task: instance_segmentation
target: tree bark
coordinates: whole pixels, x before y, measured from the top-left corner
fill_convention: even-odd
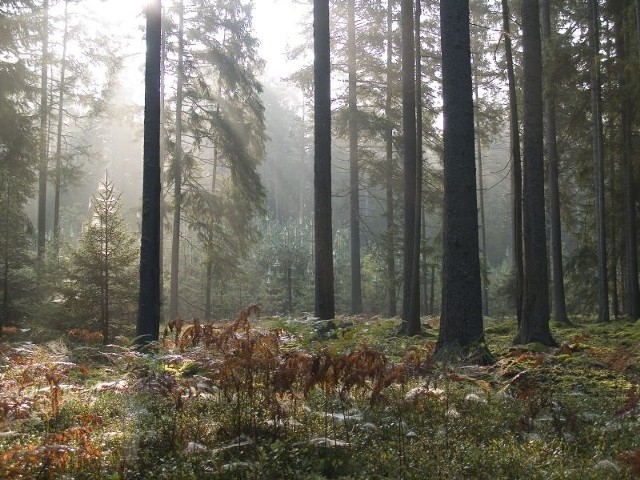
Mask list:
[[[56,262],[59,260],[60,242],[60,211],[61,191],[62,147],[62,137],[63,115],[66,65],[66,56],[68,37],[68,1],[65,0],[64,19],[63,48],[62,56],[61,60],[58,99],[58,119],[56,139],[56,154],[55,177],[54,211],[53,220],[54,254]]]
[[[488,274],[486,233],[484,199],[484,190],[483,167],[481,138],[476,138],[476,144],[478,175],[478,194],[480,222],[481,256],[481,270],[482,292],[482,308],[483,316],[489,316]],[[477,76],[474,85],[474,91],[476,104],[479,104],[479,90]],[[478,121],[476,119],[476,128],[479,129]]]
[[[597,0],[589,0],[589,42],[592,58],[590,69],[591,113],[593,172],[596,201],[596,222],[598,269],[598,300],[599,310],[598,321],[603,322],[609,321],[608,277],[607,260],[606,229],[605,190],[604,157],[601,86],[599,54],[600,45],[599,38],[599,21]]]
[[[420,321],[413,306],[412,294],[413,288],[413,272],[415,233],[416,181],[416,132],[415,75],[414,15],[414,0],[401,0],[402,45],[402,96],[403,126],[404,208],[403,275],[403,304],[401,332],[411,336],[420,332]]]
[[[415,50],[415,93],[416,127],[415,191],[413,256],[413,265],[411,279],[411,304],[410,317],[417,327],[412,328],[410,334],[419,334],[421,329],[420,318],[420,275],[422,228],[422,195],[423,161],[422,147],[423,143],[422,132],[423,127],[422,104],[422,75],[420,26],[421,18],[421,0],[416,0],[414,20]]]
[[[442,82],[444,125],[443,133],[444,153],[444,177],[442,307],[439,335],[436,350],[436,356],[442,358],[461,355],[468,361],[476,363],[487,363],[493,360],[484,345],[479,254],[475,159],[474,157],[474,129],[469,20],[469,0],[451,0],[440,3],[440,16],[442,59]]]
[[[385,114],[387,121],[385,136],[386,157],[385,159],[387,170],[385,190],[386,190],[386,233],[388,242],[386,259],[387,267],[387,278],[388,316],[392,317],[397,314],[396,305],[396,278],[395,255],[394,197],[393,186],[394,171],[393,150],[393,127],[391,119],[393,79],[393,10],[394,0],[388,0],[387,4],[386,75],[386,87]]]
[[[562,250],[562,242],[560,208],[559,179],[559,157],[557,149],[555,100],[553,79],[547,77],[547,86],[544,98],[544,114],[546,126],[546,137],[548,168],[549,207],[550,221],[550,247],[552,271],[553,301],[553,311],[556,322],[566,325],[570,323],[567,316],[564,286],[564,274]],[[543,51],[548,68],[551,61],[550,49],[551,27],[550,0],[542,0],[541,11],[542,34],[545,44]]]
[[[617,0],[614,4],[614,32],[618,63],[619,81],[621,93],[620,120],[622,149],[622,167],[624,181],[625,219],[624,237],[625,247],[625,263],[624,274],[626,280],[625,287],[625,300],[626,314],[633,319],[640,319],[640,292],[638,284],[636,213],[634,185],[635,185],[632,155],[632,121],[633,115],[628,74],[626,70],[628,62],[627,46],[628,42],[624,30],[624,10],[627,2]]]
[[[322,320],[333,320],[335,315],[332,230],[331,187],[331,117],[330,56],[329,0],[314,0],[314,116],[315,120],[314,131],[314,202],[315,220],[314,224],[315,250],[315,315]]]
[[[348,94],[349,122],[349,148],[350,170],[350,246],[351,268],[351,314],[358,314],[362,312],[362,300],[360,242],[359,170],[358,147],[358,115],[356,87],[357,83],[356,72],[356,38],[355,15],[355,0],[349,0],[348,9],[348,79],[349,83]]]
[[[184,79],[184,5],[182,0],[178,3],[179,14],[178,37],[178,53],[176,99],[176,131],[174,177],[174,204],[172,237],[169,315],[170,321],[175,320],[179,314],[179,261],[182,196],[182,160],[183,156],[182,147],[182,119]]]
[[[49,11],[49,0],[43,0],[42,41],[40,108],[39,114],[40,118],[39,156],[38,179],[39,183],[38,194],[38,216],[37,257],[38,261],[43,262],[45,258],[46,238],[46,217],[47,195],[48,159],[48,51],[48,47],[49,37],[48,33]]]
[[[161,0],[148,1],[146,12],[146,46],[145,97],[144,130],[143,175],[142,225],[140,264],[140,280],[139,311],[136,329],[136,344],[141,345],[158,340],[160,311],[160,251],[159,247],[161,187],[160,180],[160,79],[161,47]]]
[[[507,64],[507,72],[509,91],[510,133],[512,169],[512,228],[513,260],[515,275],[516,314],[518,326],[520,325],[522,317],[523,291],[524,278],[522,226],[522,180],[520,136],[518,117],[518,109],[510,27],[508,0],[502,0],[503,26],[505,37],[505,53]]]
[[[543,130],[542,69],[539,9],[539,0],[522,0],[523,63],[524,87],[523,144],[523,204],[524,282],[522,319],[514,343],[540,342],[545,345],[555,345],[549,326],[549,300],[544,193]]]

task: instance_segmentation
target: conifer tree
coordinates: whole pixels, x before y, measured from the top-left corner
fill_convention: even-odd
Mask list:
[[[104,344],[108,343],[110,337],[112,320],[126,321],[132,318],[137,308],[137,269],[138,251],[134,239],[127,230],[121,211],[120,195],[116,194],[113,182],[106,179],[100,183],[98,191],[91,201],[91,216],[80,239],[79,247],[71,255],[71,275],[73,296],[69,302],[80,314],[88,316],[89,321],[96,321],[102,333]]]

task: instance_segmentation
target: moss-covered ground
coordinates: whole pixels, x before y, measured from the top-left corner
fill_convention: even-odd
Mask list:
[[[98,338],[82,330],[56,336],[44,331],[7,331],[0,341],[0,478],[51,479],[317,479],[329,478],[396,479],[619,479],[640,477],[640,323],[621,319],[604,325],[577,318],[571,327],[552,326],[558,349],[535,344],[512,346],[516,322],[512,319],[486,319],[486,342],[498,361],[488,367],[433,362],[438,319],[425,317],[423,335],[409,338],[398,335],[400,320],[361,316],[339,319],[328,335],[319,335],[310,320],[291,318],[258,318],[255,310],[246,310],[236,321],[212,326],[174,325],[154,351],[143,353],[130,349],[125,338],[118,345],[102,346],[93,342]]]

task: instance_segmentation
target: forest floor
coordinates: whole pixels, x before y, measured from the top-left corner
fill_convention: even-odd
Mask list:
[[[437,336],[437,318],[424,318],[424,334],[410,338],[398,336],[399,320],[364,316],[341,318],[330,339],[320,336],[309,318],[259,318],[257,309],[246,309],[235,321],[213,325],[173,324],[153,353],[141,353],[128,347],[130,340],[120,339],[120,345],[100,346],[99,336],[80,329],[54,337],[43,329],[7,329],[0,342],[0,478],[5,479],[313,479],[336,478],[387,479],[615,479],[640,477],[640,323],[621,319],[602,325],[575,318],[573,327],[552,327],[558,349],[535,344],[511,346],[516,327],[514,319],[486,319],[487,344],[497,360],[494,365],[484,367],[437,363],[431,359]]]

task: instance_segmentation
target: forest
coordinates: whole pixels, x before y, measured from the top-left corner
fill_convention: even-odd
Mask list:
[[[447,0],[3,0],[0,11],[0,479],[323,479],[328,478],[611,479],[640,477],[640,299],[637,230],[640,104],[640,0]]]

